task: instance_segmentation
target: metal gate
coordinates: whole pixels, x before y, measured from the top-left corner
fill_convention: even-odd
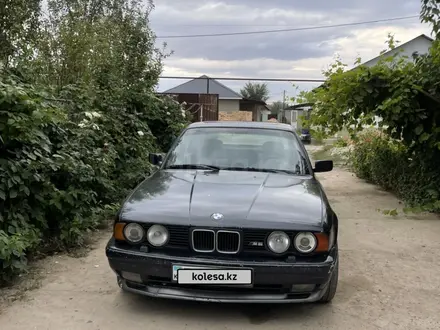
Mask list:
[[[218,100],[219,94],[180,94],[164,93],[162,94],[170,95],[180,103],[185,103],[185,109],[191,113],[192,117],[191,122],[205,121],[218,121],[219,104]]]

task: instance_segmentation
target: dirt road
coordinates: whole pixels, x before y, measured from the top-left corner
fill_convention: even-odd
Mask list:
[[[332,304],[326,306],[312,305],[256,306],[207,304],[157,300],[121,293],[107,264],[103,249],[109,236],[102,237],[96,248],[86,258],[52,257],[45,261],[45,270],[51,272],[44,277],[41,288],[28,292],[23,300],[17,301],[0,313],[0,330],[61,329],[65,330],[168,329],[210,330],[225,329],[339,329],[388,329],[440,329],[440,220],[433,216],[408,216],[400,215],[393,218],[380,214],[376,209],[400,208],[398,200],[389,194],[360,181],[350,173],[340,169],[336,169],[332,172],[319,175],[331,202],[340,219],[340,281],[336,296]]]

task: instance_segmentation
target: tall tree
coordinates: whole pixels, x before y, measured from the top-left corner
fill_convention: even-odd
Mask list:
[[[166,56],[162,50],[155,47],[155,36],[149,26],[149,15],[153,7],[152,1],[145,4],[143,0],[47,0],[48,8],[48,15],[42,21],[40,38],[34,53],[34,58],[28,62],[26,66],[39,83],[46,85],[54,85],[58,87],[79,83],[104,89],[142,91],[148,90],[157,84],[159,75],[162,69],[162,59]]]
[[[283,110],[284,104],[282,101],[276,101],[269,105],[272,114],[276,114],[280,111]]]
[[[7,68],[16,63],[16,59],[22,59],[32,54],[34,43],[38,36],[40,10],[41,0],[2,0],[0,6],[0,68],[5,67]]]
[[[266,83],[254,83],[248,82],[240,91],[241,95],[245,98],[251,99],[253,100],[262,101],[266,102],[269,98],[269,92],[270,94],[268,87]]]

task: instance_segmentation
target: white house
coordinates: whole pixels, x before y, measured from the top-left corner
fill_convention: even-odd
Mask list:
[[[408,57],[408,60],[411,60],[414,53],[418,53],[420,55],[428,53],[433,41],[433,39],[423,34],[422,34],[417,37],[406,42],[398,46],[391,50],[380,55],[361,64],[366,66],[371,67],[377,64],[381,58],[387,58],[396,55],[396,57]]]
[[[419,55],[427,54],[428,53],[433,41],[433,39],[429,37],[424,34],[422,34],[398,46],[391,50],[380,55],[361,64],[368,67],[372,67],[377,64],[381,59],[388,58],[394,56],[398,59],[401,58],[406,58],[407,61],[413,61],[413,54],[417,53]],[[382,120],[379,116],[375,116],[375,122],[374,126],[377,127],[380,125],[378,123]],[[352,70],[356,68],[355,66]]]
[[[414,53],[421,55],[428,53],[434,39],[422,34],[394,48],[353,68],[350,71],[364,65],[365,66],[372,67],[378,63],[383,58],[387,58],[392,56],[396,56],[396,58],[400,58],[405,57],[410,62]],[[286,114],[286,117],[293,127],[297,128],[301,128],[300,117],[309,115],[313,108],[313,104],[298,104],[289,107],[283,110],[291,113]],[[382,118],[375,116],[375,126],[377,127]],[[344,135],[346,134],[345,130],[336,135]]]
[[[162,93],[167,94],[218,94],[218,103],[219,117],[224,118],[232,118],[230,120],[243,120],[244,116],[248,121],[265,121],[270,113],[266,103],[262,101],[256,101],[243,98],[240,94],[231,89],[218,81],[205,75],[199,77],[167,90]]]

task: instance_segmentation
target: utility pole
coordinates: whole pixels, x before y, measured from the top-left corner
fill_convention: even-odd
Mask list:
[[[283,93],[283,112],[286,106],[285,102],[286,96],[286,90],[284,90]]]
[[[283,99],[282,103],[281,118],[278,119],[280,120],[278,121],[283,122],[285,111],[285,106],[286,108],[285,102],[286,94],[286,90],[283,90]]]

